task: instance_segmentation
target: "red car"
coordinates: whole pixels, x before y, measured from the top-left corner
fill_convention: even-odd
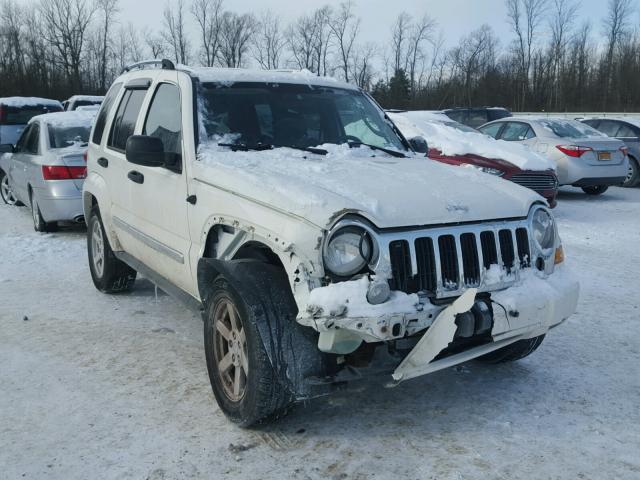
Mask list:
[[[453,121],[442,113],[417,111],[410,112],[388,111],[390,117],[406,138],[422,137],[428,142],[428,158],[452,165],[473,167],[534,190],[546,199],[552,208],[556,206],[559,183],[552,165],[549,160],[527,150],[522,146],[507,142],[500,142],[483,134],[472,128]]]
[[[499,159],[490,159],[475,154],[453,155],[443,155],[441,151],[436,148],[429,148],[428,158],[455,166],[472,165],[480,168],[488,173],[499,174],[498,172],[503,172],[500,177],[536,191],[548,201],[550,207],[554,208],[557,204],[556,196],[557,197],[559,185],[558,180],[554,172],[550,170],[523,170],[511,163],[507,161]]]

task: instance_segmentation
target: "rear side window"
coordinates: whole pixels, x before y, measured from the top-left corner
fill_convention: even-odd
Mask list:
[[[619,122],[608,120],[604,120],[599,123],[598,130],[603,133],[610,137],[614,137],[618,136],[618,132],[620,128]]]
[[[496,138],[500,130],[504,124],[502,123],[495,123],[478,129],[485,134],[494,138]]]
[[[522,141],[533,137],[533,133],[530,133],[531,130],[528,124],[517,122],[509,122],[504,129],[500,138],[507,141]]]
[[[147,90],[139,89],[127,90],[123,96],[115,116],[111,129],[107,145],[113,149],[124,152],[128,138],[133,135],[136,123],[141,107],[143,101],[146,95]]]
[[[619,131],[617,132],[617,136],[621,138],[634,138],[638,137],[638,130],[627,124],[623,123],[621,123]]]
[[[115,83],[109,90],[104,100],[96,121],[91,141],[95,144],[100,144],[101,142],[108,114],[123,83]]]
[[[182,126],[180,92],[176,85],[166,84],[160,84],[155,93],[150,106],[143,130],[143,134],[155,137],[161,139],[163,143],[165,152],[173,153],[177,155],[181,155]]]
[[[31,126],[28,138],[26,140],[24,148],[24,153],[35,155],[39,154],[39,133],[40,129],[38,123],[33,123],[33,125]]]

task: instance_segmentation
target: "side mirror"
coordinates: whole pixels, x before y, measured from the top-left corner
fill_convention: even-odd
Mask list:
[[[415,152],[427,154],[429,150],[428,144],[426,140],[420,136],[416,136],[418,137],[413,137],[408,140],[411,147]]]
[[[156,137],[141,135],[135,135],[128,138],[125,151],[126,159],[131,163],[138,165],[152,167],[161,167],[165,166],[165,157],[164,146],[162,140]]]
[[[14,151],[14,146],[11,144],[1,144],[0,147],[0,154],[5,153],[13,153]]]

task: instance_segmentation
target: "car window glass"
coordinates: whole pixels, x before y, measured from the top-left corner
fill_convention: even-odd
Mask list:
[[[31,131],[32,125],[28,125],[22,132],[16,143],[15,150],[15,152],[23,152],[27,141],[27,139]]]
[[[95,123],[95,126],[92,137],[92,143],[97,144],[101,143],[104,130],[106,123],[107,117],[111,109],[112,105],[120,90],[122,83],[115,83],[109,90],[103,102]]]
[[[511,141],[522,141],[526,139],[529,128],[528,124],[517,122],[508,122],[500,137],[502,140]]]
[[[627,138],[637,138],[638,136],[638,132],[633,129],[634,128],[629,125],[624,123],[620,123],[620,128],[617,133],[616,137]]]
[[[39,133],[40,129],[38,123],[33,123],[24,147],[24,153],[35,155],[39,154]]]
[[[468,113],[467,121],[463,123],[465,123],[469,126],[476,128],[488,122],[489,121],[488,116],[486,110],[473,110]]]
[[[451,112],[446,112],[446,115],[453,120],[462,123],[464,123],[464,117],[466,112],[464,111],[449,111]]]
[[[155,137],[162,140],[165,152],[174,153],[178,155],[182,155],[181,136],[181,113],[180,92],[177,86],[170,84],[161,84],[157,89],[151,102],[143,130],[143,134]]]
[[[617,121],[603,120],[598,127],[599,131],[611,137],[615,137],[617,136],[620,125]]]
[[[496,138],[500,129],[501,129],[504,124],[505,123],[500,122],[492,124],[479,128],[479,131],[494,138]]]
[[[117,150],[124,151],[129,137],[133,135],[136,123],[141,107],[143,101],[146,94],[146,90],[140,89],[127,90],[122,98],[112,125],[109,137],[108,146]]]
[[[598,120],[584,120],[581,122],[593,128],[598,129],[598,128],[600,121]]]

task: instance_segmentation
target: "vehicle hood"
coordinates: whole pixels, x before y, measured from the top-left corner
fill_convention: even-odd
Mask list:
[[[367,218],[379,228],[407,227],[519,217],[526,217],[532,202],[544,200],[534,192],[491,175],[473,170],[451,166],[432,161],[425,157],[396,158],[365,148],[351,149],[347,146],[327,145],[321,146],[330,152],[325,156],[284,148],[260,152],[233,152],[212,143],[200,146],[199,161],[194,164],[194,178],[265,205],[303,218],[322,228],[328,227],[346,212],[357,213]]]

